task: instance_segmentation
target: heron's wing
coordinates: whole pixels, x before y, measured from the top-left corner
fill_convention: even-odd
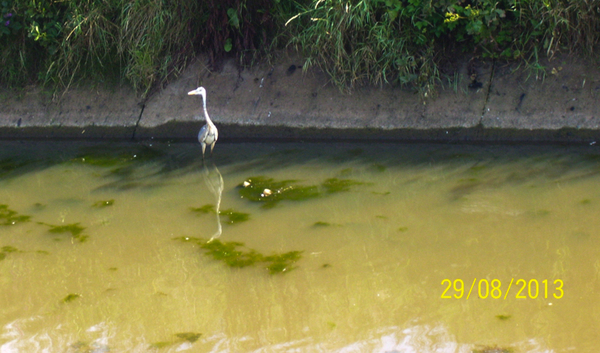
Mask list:
[[[208,125],[204,125],[200,130],[198,136],[198,141],[201,143],[206,143],[207,136],[209,135],[209,129]]]

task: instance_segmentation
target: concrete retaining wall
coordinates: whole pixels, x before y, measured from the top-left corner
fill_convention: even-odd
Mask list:
[[[275,65],[263,64],[251,70],[238,71],[232,63],[226,63],[221,72],[212,72],[199,60],[188,68],[179,78],[143,103],[129,88],[81,87],[72,89],[60,96],[53,96],[36,86],[17,92],[0,89],[0,139],[98,139],[143,140],[147,139],[194,140],[203,122],[200,96],[188,96],[187,92],[201,85],[207,89],[209,114],[219,129],[221,141],[236,139],[316,139],[442,141],[508,141],[512,142],[527,141],[593,143],[600,138],[600,71],[597,63],[572,57],[557,58],[543,63],[547,70],[545,77],[535,77],[536,72],[491,61],[464,61],[453,79],[443,83],[436,96],[424,99],[409,88],[387,86],[359,88],[345,95],[329,83],[326,76],[317,69],[302,72],[303,59],[296,54],[282,54]]]

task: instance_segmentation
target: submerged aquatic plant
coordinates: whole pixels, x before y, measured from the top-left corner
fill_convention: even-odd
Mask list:
[[[246,248],[244,243],[232,241],[230,242],[222,242],[216,238],[209,242],[201,238],[187,237],[179,237],[173,239],[185,242],[191,242],[199,245],[202,250],[206,251],[204,255],[211,256],[213,259],[221,261],[231,267],[240,268],[257,265],[265,265],[270,274],[284,273],[293,270],[296,266],[292,266],[301,258],[302,251],[294,251],[266,256],[253,249]]]
[[[101,167],[122,167],[134,162],[143,162],[152,160],[164,156],[164,152],[158,149],[148,146],[139,144],[133,151],[129,145],[125,150],[124,148],[105,146],[95,146],[87,148],[81,153],[69,161],[72,163],[78,163]]]
[[[216,213],[215,206],[211,204],[208,204],[198,208],[192,207],[190,207],[190,211],[191,211],[195,213],[207,214],[210,213]]]
[[[72,294],[68,294],[62,301],[63,303],[67,303],[75,300],[81,297],[81,295],[80,294],[76,294],[70,293]]]
[[[26,215],[19,215],[16,211],[12,210],[6,204],[0,204],[0,225],[4,225],[6,226],[11,225],[15,225],[19,223],[29,222],[31,217]]]
[[[314,227],[324,227],[331,226],[331,224],[327,222],[322,221],[318,221],[313,224]]]
[[[287,180],[277,181],[272,178],[268,178],[263,176],[258,176],[246,179],[242,184],[238,185],[238,190],[241,197],[254,202],[263,202],[262,208],[270,208],[275,207],[281,200],[302,201],[323,196],[325,194],[331,194],[341,192],[349,191],[352,186],[365,184],[363,182],[347,179],[330,178],[325,180],[320,186],[312,185],[306,186],[297,184],[299,180]]]
[[[173,335],[177,338],[169,341],[163,341],[152,343],[149,348],[154,348],[158,349],[167,347],[178,343],[187,342],[194,343],[201,337],[202,333],[186,332],[181,333],[177,333]]]
[[[1,252],[6,253],[10,253],[16,252],[20,251],[16,248],[11,246],[2,246],[4,247],[0,248]]]
[[[234,224],[247,221],[249,220],[249,214],[240,212],[237,212],[232,209],[228,209],[221,211],[218,213],[227,217],[227,219],[226,223],[229,224]]]
[[[272,178],[258,176],[246,179],[243,183],[239,185],[239,193],[241,197],[254,202],[263,202],[262,208],[273,208],[279,201],[286,200],[299,201],[318,197],[320,194],[317,186],[305,186],[297,185],[297,180],[287,180],[277,181]]]
[[[201,336],[202,335],[201,333],[185,332],[183,333],[179,333],[175,334],[176,337],[184,341],[189,341],[187,342],[193,343],[197,341]]]
[[[232,209],[227,209],[225,210],[219,211],[219,215],[223,215],[223,216],[227,217],[226,223],[232,225],[238,223],[247,221],[250,219],[250,215],[248,213],[238,212]],[[216,214],[217,212],[214,205],[208,204],[198,208],[192,207],[188,208],[193,212],[199,214]]]
[[[0,255],[0,261],[6,258],[6,255],[9,253],[16,252],[19,250],[11,246],[5,246],[1,248]]]
[[[326,180],[322,183],[322,187],[323,187],[327,193],[333,193],[349,191],[352,186],[365,184],[362,182],[356,181],[349,179],[345,179],[331,178]]]
[[[85,229],[85,227],[80,226],[79,222],[60,226],[48,224],[43,222],[38,222],[38,224],[44,225],[50,227],[49,232],[55,234],[71,233],[72,238],[76,239],[80,242],[85,242],[89,236],[81,234]]]

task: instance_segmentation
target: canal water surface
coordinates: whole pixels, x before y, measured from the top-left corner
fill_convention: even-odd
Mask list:
[[[591,352],[600,349],[600,149],[595,146],[501,146],[365,144],[217,144],[214,156],[203,163],[199,144],[133,143],[0,142],[0,352],[554,352]]]

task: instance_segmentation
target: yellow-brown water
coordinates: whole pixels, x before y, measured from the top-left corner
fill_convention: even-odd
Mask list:
[[[4,142],[0,147],[0,261],[0,352],[179,352],[484,352],[591,352],[600,349],[600,150],[593,146],[579,147],[317,144],[218,144],[214,157],[203,164],[197,144],[80,144]],[[253,187],[261,175],[297,189],[310,185],[313,198],[268,203],[270,198],[286,192],[286,187],[258,190],[260,203],[241,196],[240,190]],[[232,267],[227,250],[255,259],[243,267]],[[277,267],[269,255],[298,254]],[[249,219],[227,217],[247,213]]]

